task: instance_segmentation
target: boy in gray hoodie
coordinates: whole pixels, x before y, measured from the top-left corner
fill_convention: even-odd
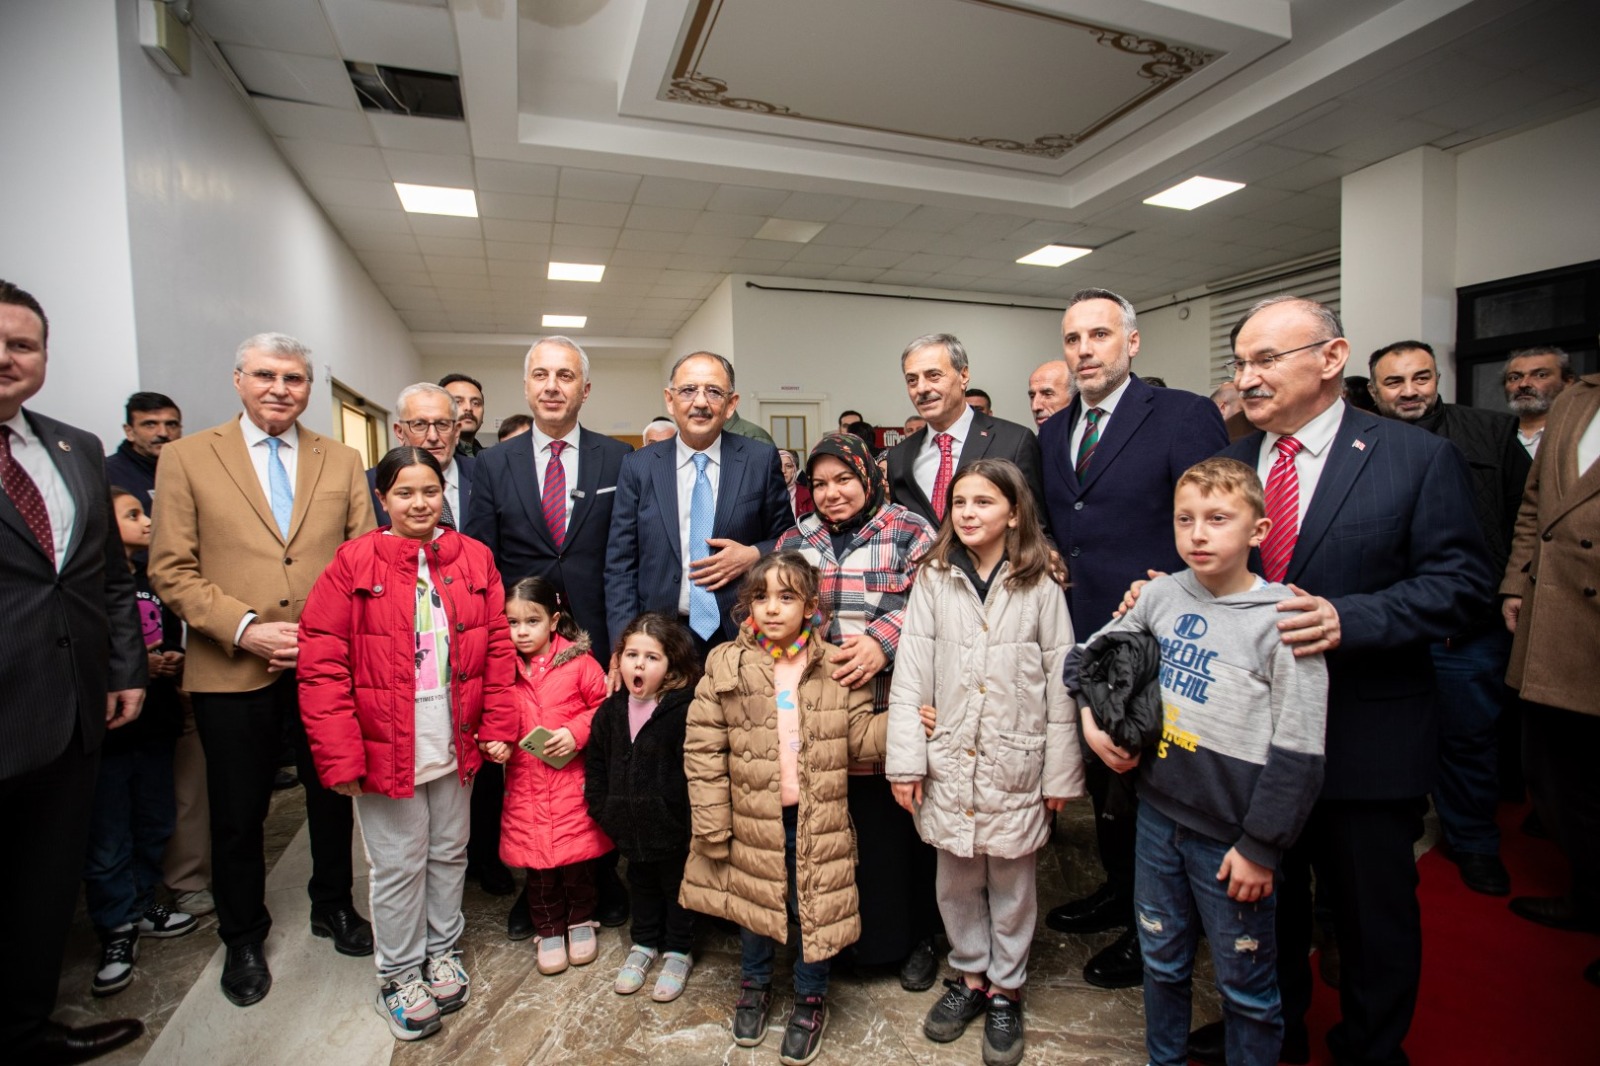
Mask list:
[[[1144,962],[1147,1052],[1152,1066],[1183,1066],[1187,1061],[1192,969],[1198,935],[1194,915],[1210,942],[1226,1024],[1227,1062],[1240,1066],[1276,1064],[1284,1031],[1276,970],[1274,881],[1279,858],[1300,833],[1322,784],[1327,675],[1321,655],[1298,658],[1281,642],[1276,604],[1296,594],[1249,571],[1250,555],[1270,529],[1257,473],[1237,460],[1213,458],[1188,469],[1175,484],[1174,521],[1177,548],[1190,569],[1149,582],[1132,609],[1099,632],[1136,630],[1152,634],[1161,646],[1162,739],[1146,752],[1124,752],[1099,728],[1087,703],[1081,709],[1085,742],[1116,772],[1140,767],[1135,910]],[[1070,683],[1088,638],[1070,654],[1066,672]]]

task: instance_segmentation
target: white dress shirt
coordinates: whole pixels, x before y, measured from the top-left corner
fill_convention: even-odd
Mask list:
[[[1081,405],[1078,419],[1075,424],[1070,439],[1069,459],[1075,466],[1079,448],[1087,430],[1087,411],[1097,407],[1102,411],[1097,423],[1099,438],[1103,440],[1110,419],[1132,379],[1130,375],[1102,401],[1097,404],[1089,403],[1087,397],[1080,396]]]
[[[240,419],[243,436],[264,497],[270,508],[271,494],[268,466],[270,451],[266,442],[270,436],[242,413]],[[297,473],[298,437],[297,425],[292,425],[277,437],[282,443],[277,453],[287,472],[291,489],[295,490]]]
[[[1580,477],[1588,471],[1600,455],[1600,412],[1592,418],[1578,440],[1577,450],[1577,468]]]
[[[1297,528],[1303,527],[1307,512],[1346,409],[1346,403],[1341,399],[1292,434],[1302,445],[1295,457],[1295,467],[1298,480],[1298,515]],[[1257,472],[1263,486],[1267,484],[1270,470],[1277,457],[1276,442],[1286,434],[1267,432],[1263,441],[1258,459]]]
[[[1524,434],[1519,426],[1517,434],[1519,442],[1527,452],[1531,460],[1536,458],[1539,445],[1545,428],[1542,426],[1530,435]]]
[[[681,437],[675,438],[675,451],[677,466],[679,529],[683,575],[680,587],[678,610],[680,615],[688,615],[690,608],[690,580],[691,544],[690,533],[692,497],[697,475],[693,457],[697,453],[686,444]],[[721,434],[703,451],[709,458],[706,468],[706,475],[710,482],[713,508],[716,504],[720,486],[720,461],[722,438]]]
[[[452,452],[449,464],[441,467],[443,475],[443,495],[455,524],[455,528],[459,530],[466,520],[461,506],[460,493],[460,466]]]
[[[11,428],[11,448],[13,456],[38,488],[50,521],[56,568],[59,574],[71,546],[71,536],[76,516],[76,504],[65,481],[48,451],[49,445],[34,432],[20,409],[5,425]],[[110,535],[117,535],[114,527]]]
[[[939,432],[929,423],[924,444],[913,464],[913,477],[925,496],[932,502],[940,461],[940,452],[936,439]],[[942,432],[947,433],[953,438],[952,452],[952,474],[959,465],[965,442],[970,433],[975,412],[970,406],[964,405],[963,413],[954,424]]]
[[[560,438],[553,438],[545,434],[535,425],[531,431],[534,451],[535,482],[541,499],[545,474],[550,457],[550,446],[553,440],[560,439],[567,446],[561,451],[560,460],[567,488],[565,501],[566,515],[569,522],[574,503],[573,491],[578,488],[578,472],[580,429],[576,424],[568,434]]]

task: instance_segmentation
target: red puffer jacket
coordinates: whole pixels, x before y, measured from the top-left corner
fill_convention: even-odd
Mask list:
[[[415,636],[418,542],[375,530],[342,545],[311,591],[300,620],[297,674],[300,708],[319,777],[327,787],[360,780],[363,791],[400,799],[414,795],[415,723]],[[483,763],[476,741],[479,729],[515,730],[515,655],[504,614],[502,581],[487,547],[448,528],[427,547],[430,579],[442,596],[450,629],[449,656],[451,708],[459,778],[467,784]]]
[[[588,744],[593,716],[606,695],[606,676],[591,654],[587,636],[573,642],[553,633],[547,666],[528,669],[528,663],[518,663],[515,702],[520,722],[513,737],[492,736],[486,728],[482,739],[508,739],[513,745],[534,728],[541,725],[552,731],[565,727],[571,731],[580,755],[558,770],[516,747],[507,766],[500,849],[501,860],[511,867],[551,869],[598,857],[613,849],[610,840],[589,815],[585,798],[585,749]]]

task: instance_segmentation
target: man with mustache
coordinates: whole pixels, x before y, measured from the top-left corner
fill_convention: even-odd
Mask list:
[[[941,333],[915,338],[902,352],[901,365],[909,397],[926,425],[903,439],[888,452],[887,469],[892,499],[938,526],[942,520],[948,492],[954,473],[967,463],[982,457],[1010,459],[1018,465],[1041,508],[1044,500],[1040,471],[1040,454],[1037,438],[1026,427],[982,413],[968,403],[969,370],[967,353],[957,337]]]
[[[1508,358],[1503,371],[1503,381],[1508,407],[1519,420],[1518,439],[1531,458],[1536,456],[1550,407],[1560,393],[1577,380],[1568,353],[1559,347],[1543,346],[1514,351]]]
[[[175,402],[163,394],[154,392],[137,392],[128,397],[125,406],[124,440],[112,454],[106,457],[106,474],[110,483],[130,490],[139,498],[147,514],[153,514],[151,493],[154,487],[156,466],[163,445],[183,437],[182,416]]]
[[[1211,400],[1182,390],[1151,387],[1131,373],[1131,362],[1141,349],[1134,309],[1124,298],[1105,289],[1085,289],[1072,296],[1063,318],[1063,357],[1079,395],[1040,429],[1047,511],[1054,540],[1069,572],[1067,596],[1074,632],[1085,637],[1109,621],[1128,584],[1152,570],[1182,569],[1172,530],[1172,502],[1177,479],[1192,465],[1216,453],[1229,442],[1220,413]],[[1132,988],[1143,982],[1143,963],[1132,914],[1136,811],[1132,752],[1086,758],[1089,791],[1095,807],[1097,842],[1107,881],[1090,896],[1053,908],[1045,923],[1058,932],[1087,934],[1119,929],[1122,935],[1085,965],[1085,981],[1103,988]]]

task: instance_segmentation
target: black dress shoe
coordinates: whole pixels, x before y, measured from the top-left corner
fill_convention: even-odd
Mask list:
[[[938,975],[938,964],[932,939],[925,939],[918,942],[907,957],[900,970],[899,979],[903,990],[917,992],[931,989]]]
[[[526,889],[517,896],[507,916],[507,938],[512,941],[522,941],[533,937],[535,930],[528,902]]]
[[[1052,908],[1044,919],[1047,927],[1057,932],[1072,934],[1088,934],[1129,927],[1131,923],[1131,903],[1108,884],[1104,884],[1089,896]]]
[[[320,913],[313,911],[310,922],[310,928],[313,935],[320,938],[331,938],[338,953],[359,958],[373,954],[373,939],[371,923],[350,907],[341,907]]]
[[[1190,1060],[1203,1066],[1225,1066],[1225,1028],[1222,1020],[1201,1026],[1188,1034],[1187,1053]]]
[[[1541,925],[1563,930],[1600,933],[1600,916],[1580,911],[1565,896],[1547,897],[1520,896],[1510,900],[1509,907],[1518,916]]]
[[[1462,852],[1452,852],[1449,856],[1458,866],[1463,883],[1471,891],[1491,896],[1508,896],[1511,889],[1510,875],[1498,855]]]
[[[270,989],[272,980],[262,941],[228,948],[221,980],[221,987],[226,997],[237,1006],[248,1006],[262,1000]]]
[[[117,1049],[139,1038],[144,1032],[143,1023],[135,1019],[120,1019],[78,1027],[71,1027],[47,1020],[34,1043],[20,1050],[20,1062],[44,1066],[67,1066],[88,1061]]]
[[[1142,953],[1140,947],[1137,932],[1130,928],[1122,933],[1112,944],[1090,959],[1084,970],[1084,978],[1089,984],[1106,989],[1118,989],[1139,987],[1143,981]]]
[[[629,898],[625,895],[619,899],[607,901],[602,900],[597,907],[596,918],[603,927],[617,927],[625,924],[628,920],[630,912]]]
[[[503,864],[497,861],[486,865],[469,865],[467,873],[469,877],[477,880],[481,888],[488,894],[494,896],[504,896],[513,894],[517,889],[516,883],[511,873]]]
[[[293,788],[300,782],[297,771],[291,768],[280,768],[274,775],[272,786],[272,791],[281,791]]]

